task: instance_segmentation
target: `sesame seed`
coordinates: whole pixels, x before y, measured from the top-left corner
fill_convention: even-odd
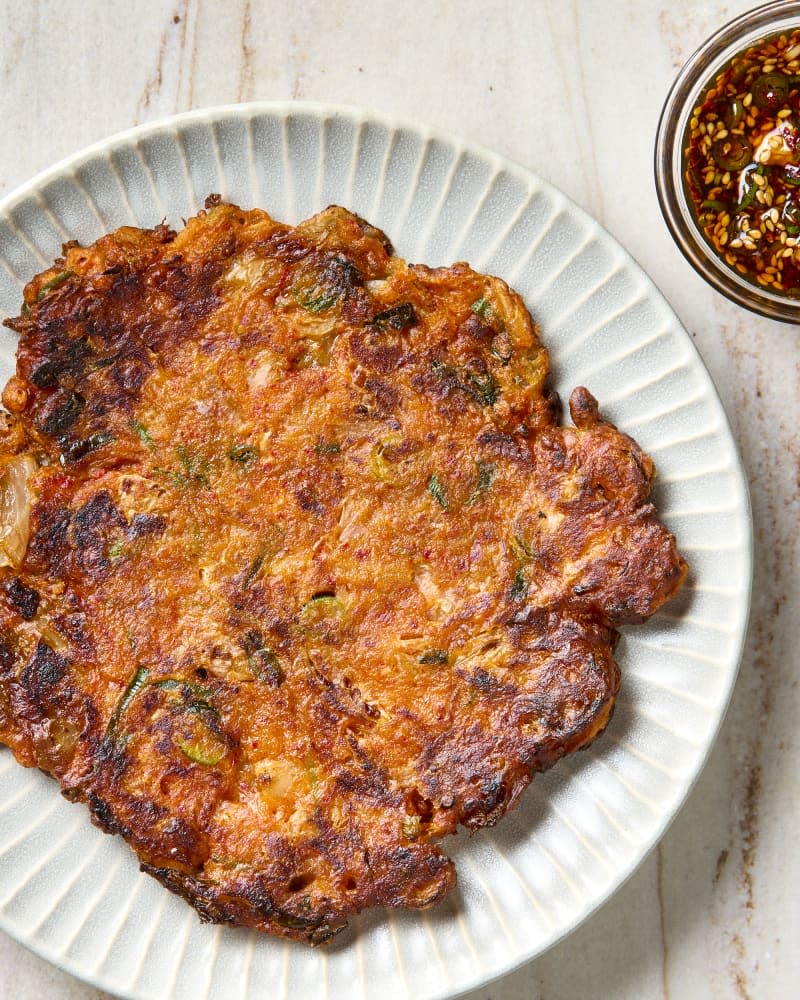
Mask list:
[[[786,261],[790,259],[794,284],[794,267],[800,267],[800,236],[789,237],[786,225],[794,232],[795,215],[783,219],[784,206],[800,200],[800,191],[789,188],[782,164],[787,158],[787,136],[776,128],[800,130],[800,115],[795,125],[795,109],[800,97],[800,27],[782,35],[780,39],[757,42],[737,56],[707,85],[691,115],[687,150],[688,190],[696,211],[696,219],[723,264],[765,287],[781,288],[780,277]],[[760,77],[773,71],[798,78],[790,82],[790,99],[776,109],[757,107],[752,89]],[[733,170],[732,163],[749,158],[758,147],[767,151],[757,173],[754,164]]]

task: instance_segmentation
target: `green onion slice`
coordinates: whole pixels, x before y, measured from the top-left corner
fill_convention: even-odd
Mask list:
[[[442,509],[447,510],[449,505],[446,493],[437,475],[435,473],[431,475],[428,484],[428,490],[433,498],[439,505]]]
[[[450,656],[446,650],[437,648],[426,650],[419,659],[418,663],[425,665],[447,665]]]

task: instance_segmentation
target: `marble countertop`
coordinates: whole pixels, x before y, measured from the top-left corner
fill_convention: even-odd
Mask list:
[[[673,245],[659,212],[652,179],[652,151],[659,111],[677,69],[710,32],[752,3],[642,0],[513,0],[444,4],[298,0],[138,0],[125,4],[86,0],[16,3],[0,0],[4,29],[0,37],[4,142],[0,151],[0,197],[55,160],[113,132],[189,108],[257,99],[308,99],[360,105],[446,129],[496,150],[550,179],[598,219],[632,252],[672,303],[705,360],[727,409],[751,487],[756,549],[752,619],[741,671],[726,720],[704,771],[666,836],[632,878],[583,926],[532,964],[470,995],[470,1000],[576,1000],[587,997],[740,1000],[794,996],[800,976],[800,866],[793,840],[800,816],[798,647],[798,513],[800,338],[797,329],[758,318],[727,302],[698,278]],[[66,976],[0,933],[0,998],[86,1000],[103,994]]]

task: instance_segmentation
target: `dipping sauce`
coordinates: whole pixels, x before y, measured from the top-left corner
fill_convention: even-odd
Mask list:
[[[721,260],[747,280],[790,298],[800,298],[800,30],[766,38],[735,56],[703,92],[689,122],[684,139],[684,183],[698,227]]]

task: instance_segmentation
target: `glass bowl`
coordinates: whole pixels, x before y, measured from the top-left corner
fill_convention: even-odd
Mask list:
[[[700,96],[733,57],[768,36],[800,29],[800,0],[777,0],[748,11],[724,26],[707,40],[689,59],[680,72],[667,97],[658,126],[655,153],[655,174],[657,194],[665,220],[678,246],[689,262],[702,277],[729,299],[757,313],[780,321],[800,324],[800,301],[756,285],[743,278],[718,257],[707,241],[694,217],[683,182],[683,145],[688,123]]]

